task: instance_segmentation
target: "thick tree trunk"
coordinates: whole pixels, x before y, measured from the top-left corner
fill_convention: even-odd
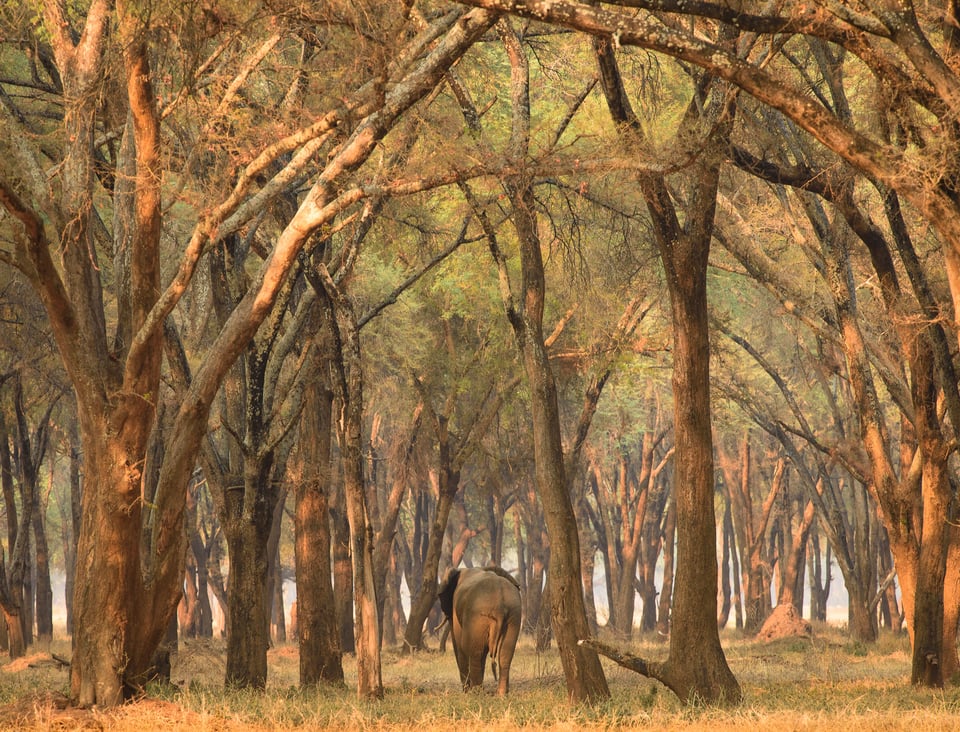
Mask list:
[[[670,296],[673,331],[673,379],[675,443],[676,447],[674,499],[677,525],[677,553],[673,595],[669,658],[657,676],[684,701],[739,703],[742,693],[724,658],[717,627],[717,579],[716,532],[709,370],[710,355],[706,273],[714,221],[720,160],[717,153],[707,148],[692,167],[683,225],[662,175],[642,175],[640,187],[650,214]],[[593,41],[607,104],[614,122],[620,125],[624,135],[644,133],[630,105],[617,64],[612,39],[598,38]],[[710,81],[702,78],[690,107],[690,121],[697,120],[714,127],[712,144],[718,149],[727,143],[733,112],[728,102],[706,96]],[[731,35],[721,28],[723,40],[729,42]]]
[[[946,560],[946,572],[944,588],[943,650],[942,668],[944,680],[952,680],[960,670],[960,658],[958,658],[957,637],[960,624],[960,529],[951,523],[945,530],[952,535],[948,540],[948,548]],[[891,587],[885,593],[888,603],[891,593]],[[895,594],[893,600],[893,608],[896,609]]]
[[[872,643],[876,641],[878,632],[877,617],[870,603],[873,593],[872,588],[854,588],[848,588],[848,617],[849,633],[852,638],[863,643]]]
[[[738,703],[742,695],[739,685],[729,668],[720,645],[717,627],[717,560],[715,534],[713,450],[710,421],[709,332],[706,291],[706,268],[709,245],[707,236],[683,237],[668,243],[662,250],[670,292],[674,340],[673,388],[675,407],[676,453],[675,499],[677,512],[677,569],[674,586],[669,657],[664,679],[681,700],[690,701],[697,698],[710,702]],[[705,200],[701,204],[709,208],[712,202]],[[703,221],[712,221],[712,216],[704,215]]]
[[[948,541],[953,536],[944,518],[950,515],[951,490],[947,462],[951,449],[943,440],[937,410],[937,390],[932,378],[923,378],[924,374],[932,377],[932,369],[923,373],[914,375],[914,403],[918,405],[916,421],[920,450],[924,458],[921,477],[923,509],[921,539],[918,561],[913,620],[914,628],[911,682],[929,687],[942,687],[944,683],[944,586],[946,573]]]
[[[331,577],[331,536],[328,497],[331,487],[331,453],[333,392],[313,383],[307,390],[302,418],[301,441],[303,457],[303,473],[296,489],[295,526],[295,551],[297,592],[297,635],[299,639],[300,686],[310,686],[323,682],[336,684],[343,682],[344,678],[340,648],[338,616]]]
[[[226,538],[230,568],[227,584],[227,598],[230,622],[227,628],[227,644],[225,684],[235,687],[265,688],[267,676],[267,653],[270,643],[269,631],[270,625],[268,575],[270,558],[268,541],[273,519],[274,505],[267,497],[277,495],[263,486],[270,480],[272,463],[249,460],[245,466],[242,490],[227,485],[225,513],[221,520]]]
[[[138,637],[129,631],[140,622],[137,605],[143,596],[139,556],[126,548],[140,546],[140,472],[128,468],[134,461],[125,464],[115,458],[126,453],[119,441],[109,439],[112,429],[82,413],[82,427],[86,481],[82,499],[82,515],[74,605],[75,622],[74,647],[71,668],[71,696],[84,706],[95,704],[114,705],[136,691],[143,682],[153,650],[135,646]]]

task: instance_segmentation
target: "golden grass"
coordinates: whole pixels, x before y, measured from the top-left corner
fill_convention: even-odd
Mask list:
[[[618,730],[622,729],[775,731],[908,730],[960,730],[960,686],[938,691],[912,688],[909,683],[910,652],[905,637],[884,636],[878,644],[867,646],[849,641],[838,630],[822,627],[813,639],[789,639],[765,644],[750,642],[730,633],[723,635],[728,661],[744,689],[745,701],[733,709],[686,707],[657,683],[604,661],[612,698],[593,707],[569,705],[556,649],[540,654],[523,638],[514,663],[511,695],[505,699],[494,697],[490,678],[483,693],[461,693],[453,655],[427,652],[407,657],[389,649],[383,653],[384,699],[376,701],[358,699],[355,689],[355,669],[350,658],[344,660],[347,683],[343,688],[298,689],[298,648],[289,644],[271,650],[269,687],[265,693],[223,689],[223,641],[193,641],[182,645],[173,669],[174,686],[151,688],[145,698],[112,710],[78,710],[67,706],[68,672],[43,662],[50,656],[43,652],[0,668],[0,729],[49,730],[111,730],[137,732],[152,730],[228,731],[281,730],[388,730],[395,732],[510,730]],[[639,641],[630,650],[650,658],[665,656],[666,645]],[[69,656],[69,644],[64,643],[54,651]]]

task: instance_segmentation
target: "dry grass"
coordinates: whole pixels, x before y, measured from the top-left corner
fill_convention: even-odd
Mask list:
[[[270,681],[266,693],[223,689],[223,644],[219,641],[189,642],[182,647],[173,670],[174,687],[151,688],[146,698],[110,711],[73,709],[67,703],[68,672],[48,663],[49,653],[40,653],[0,668],[0,729],[53,730],[113,730],[135,732],[150,730],[319,730],[323,729],[408,731],[437,730],[610,730],[614,729],[803,731],[810,730],[960,730],[960,687],[935,692],[909,686],[909,654],[906,638],[887,636],[869,648],[852,642],[832,628],[818,628],[814,639],[793,639],[764,644],[742,640],[731,634],[723,638],[728,659],[745,692],[745,702],[734,709],[691,708],[682,705],[658,684],[604,661],[612,698],[592,708],[568,705],[557,651],[537,654],[528,641],[522,641],[512,673],[512,694],[504,700],[493,696],[489,678],[486,693],[461,693],[452,655],[429,652],[407,657],[386,650],[383,657],[384,699],[377,702],[357,699],[352,661],[345,658],[346,687],[299,690],[297,646],[286,645],[270,651]],[[663,657],[666,646],[641,642],[632,644],[632,650],[648,657]],[[68,656],[68,643],[52,650]]]

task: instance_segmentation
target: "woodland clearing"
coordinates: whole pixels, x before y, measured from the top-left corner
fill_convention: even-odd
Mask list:
[[[685,706],[657,683],[604,660],[612,699],[595,707],[569,705],[556,648],[538,654],[529,638],[522,638],[513,666],[511,695],[497,699],[488,673],[484,692],[461,693],[452,652],[427,651],[408,656],[386,649],[383,658],[384,699],[377,701],[357,699],[353,657],[344,657],[345,688],[299,689],[297,644],[281,644],[269,652],[270,675],[266,692],[223,689],[225,645],[221,639],[183,642],[173,666],[173,686],[152,686],[144,698],[109,710],[84,710],[67,706],[69,672],[55,663],[51,654],[69,657],[69,641],[55,641],[49,652],[32,649],[28,657],[0,667],[0,729],[38,730],[288,730],[556,730],[658,729],[663,730],[742,730],[746,726],[767,730],[947,730],[960,728],[960,686],[937,690],[910,686],[910,647],[905,635],[883,634],[879,642],[869,646],[849,640],[839,629],[815,625],[813,636],[762,643],[745,639],[734,630],[721,634],[728,661],[744,690],[745,702],[733,708]],[[666,657],[666,644],[642,640],[629,644],[630,651],[648,658]]]

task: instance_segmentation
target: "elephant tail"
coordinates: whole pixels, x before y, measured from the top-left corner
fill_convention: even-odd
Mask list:
[[[499,681],[499,662],[501,651],[508,627],[505,617],[501,615],[491,627],[490,633],[489,646],[491,657],[491,668],[494,680]]]

